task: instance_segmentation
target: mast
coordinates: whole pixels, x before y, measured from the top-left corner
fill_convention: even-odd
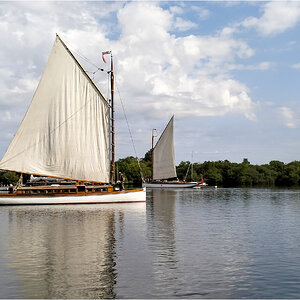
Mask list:
[[[151,154],[152,160],[152,168],[151,166],[152,172],[152,181],[154,180],[153,175],[153,169],[154,155],[154,150],[153,152],[154,148],[154,136],[155,138],[154,133],[156,130],[157,129],[152,129],[152,154],[151,152],[152,156]]]
[[[193,181],[193,150],[192,152],[192,158],[191,171],[191,181]]]
[[[111,157],[111,181],[114,185],[115,181],[115,140],[114,115],[114,80],[113,63],[113,59],[112,52],[110,52],[111,56],[111,68],[110,72],[111,80],[111,140],[111,146],[112,150]]]

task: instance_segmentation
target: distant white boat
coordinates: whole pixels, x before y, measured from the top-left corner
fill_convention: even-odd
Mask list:
[[[198,185],[194,187],[194,189],[198,189],[209,188],[213,188],[217,189],[217,186],[209,186],[208,184],[204,183],[199,183]]]
[[[152,181],[144,184],[148,188],[190,188],[195,186],[199,183],[195,182],[186,182],[177,180],[177,175],[175,162],[174,147],[173,128],[174,116],[172,116],[169,122],[160,137],[154,148],[152,135]]]
[[[178,181],[174,182],[157,182],[147,183],[145,184],[147,188],[191,188],[197,186],[198,183],[196,182],[187,182]]]

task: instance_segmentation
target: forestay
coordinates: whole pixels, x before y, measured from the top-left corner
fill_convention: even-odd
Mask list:
[[[1,169],[40,175],[98,182],[109,182],[110,164],[110,122],[109,105],[101,93],[71,53],[57,36],[45,69],[30,106],[15,136],[0,163]]]
[[[164,131],[160,137],[153,151],[153,179],[158,180],[172,178],[177,177],[175,163],[174,149],[173,132],[173,122],[174,116],[173,116],[166,127]]]

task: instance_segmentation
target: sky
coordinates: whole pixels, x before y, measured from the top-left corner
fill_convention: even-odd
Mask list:
[[[173,114],[176,163],[192,160],[196,162],[227,160],[241,163],[245,157],[253,164],[264,164],[276,159],[286,163],[300,159],[300,11],[300,1],[116,1],[62,1],[0,2],[0,158],[4,154],[27,110],[45,66],[57,33],[79,60],[105,96],[108,96],[109,85],[106,72],[97,71],[99,67],[108,70],[109,66],[102,61],[101,51],[111,50],[114,56],[116,84],[116,157],[121,158],[131,155],[141,157],[151,148],[152,129],[156,129],[157,139]]]

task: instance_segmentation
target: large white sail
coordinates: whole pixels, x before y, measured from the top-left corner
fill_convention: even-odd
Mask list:
[[[173,116],[166,127],[164,131],[160,137],[153,150],[153,179],[158,180],[172,178],[177,177],[175,163],[174,149],[173,132],[173,122],[174,116]]]
[[[98,182],[109,182],[110,164],[110,122],[109,105],[101,93],[71,53],[57,36],[45,69],[30,106],[15,136],[0,163],[0,169],[40,175]]]

